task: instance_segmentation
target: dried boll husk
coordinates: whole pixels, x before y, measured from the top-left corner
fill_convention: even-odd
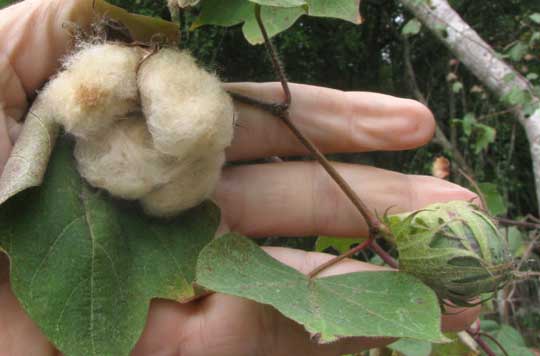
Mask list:
[[[388,216],[385,217],[385,222],[392,234],[399,253],[400,270],[414,275],[433,289],[441,299],[458,306],[469,306],[474,304],[482,294],[495,292],[504,286],[512,277],[512,260],[505,240],[489,216],[472,203],[460,201],[434,204],[415,212]]]
[[[64,127],[66,131],[77,137],[86,138],[107,128],[116,121],[121,119],[138,107],[138,92],[136,74],[136,69],[142,57],[141,51],[134,47],[123,46],[118,44],[103,43],[101,44],[79,44],[81,49],[67,58],[63,64],[63,70],[46,85],[40,95],[56,121]]]
[[[162,217],[170,217],[190,208],[198,205],[208,198],[213,194],[220,177],[223,164],[225,160],[224,152],[219,154],[202,157],[193,161],[184,162],[181,169],[176,176],[167,184],[148,194],[141,199],[141,203],[145,212],[150,215]]]
[[[147,121],[156,148],[164,153],[176,156],[181,159],[198,155],[203,152],[208,155],[221,153],[232,142],[233,132],[234,108],[231,98],[225,91],[216,77],[201,69],[187,52],[170,49],[163,49],[149,57],[141,66],[138,76],[139,91],[141,96],[142,109]]]
[[[168,184],[182,169],[182,163],[177,158],[163,154],[155,149],[143,117],[125,119],[117,122],[98,137],[91,137],[87,139],[78,139],[75,148],[75,156],[81,176],[85,178],[91,186],[106,190],[114,196],[125,199],[139,199],[150,193],[157,188]]]

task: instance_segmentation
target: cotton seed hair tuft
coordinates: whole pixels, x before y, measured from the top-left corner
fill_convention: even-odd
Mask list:
[[[84,44],[82,49],[66,59],[63,65],[63,70],[48,83],[40,95],[54,113],[55,119],[70,133],[77,137],[85,138],[98,133],[124,117],[131,111],[136,111],[139,103],[136,73],[136,68],[142,57],[142,52],[136,48],[104,43],[96,45]]]
[[[144,60],[144,49],[118,44],[81,44],[81,49],[66,60],[62,71],[51,80],[40,94],[40,98],[56,121],[76,138],[75,156],[80,174],[92,186],[106,190],[115,197],[132,200],[139,200],[148,214],[160,217],[170,217],[195,206],[211,196],[219,179],[224,161],[224,150],[232,142],[234,111],[232,100],[216,77],[200,68],[188,53],[172,49],[163,49]]]
[[[231,98],[222,88],[218,79],[200,68],[188,53],[169,49],[165,49],[152,56],[142,64],[139,72],[138,79],[143,111],[156,148],[162,152],[180,158],[189,157],[203,153],[214,154],[221,152],[230,144],[233,133],[233,123],[234,111]]]

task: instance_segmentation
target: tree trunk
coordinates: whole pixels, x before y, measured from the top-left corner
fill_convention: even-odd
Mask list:
[[[416,17],[440,39],[461,62],[487,87],[501,99],[516,88],[529,94],[532,99],[531,103],[538,104],[540,99],[531,89],[532,85],[517,71],[498,57],[496,52],[473,30],[445,0],[401,0],[402,4],[406,6]],[[540,107],[536,104],[536,109],[528,118],[522,106],[512,107],[512,113],[523,127],[529,140],[536,190],[537,202],[540,202]]]

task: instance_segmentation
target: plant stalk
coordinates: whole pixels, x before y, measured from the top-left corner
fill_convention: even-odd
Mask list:
[[[289,114],[289,108],[292,102],[292,96],[283,66],[279,60],[275,48],[270,40],[261,16],[261,5],[255,5],[255,16],[276,73],[283,89],[285,97],[281,103],[267,103],[238,94],[232,93],[233,98],[246,104],[252,105],[266,111],[279,118],[289,129],[295,136],[309,151],[336,183],[361,214],[368,226],[369,236],[366,242],[337,257],[318,267],[308,275],[312,278],[314,277],[325,269],[369,246],[374,247],[374,252],[378,254],[383,260],[391,266],[397,267],[396,261],[379,246],[375,243],[376,237],[383,237],[390,233],[388,229],[368,208],[356,193],[328,160],[309,138],[305,136],[291,120]]]

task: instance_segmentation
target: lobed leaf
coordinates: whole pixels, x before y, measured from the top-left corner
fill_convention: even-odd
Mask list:
[[[361,336],[384,337],[402,337],[437,342],[444,341],[445,337],[440,333],[440,311],[438,301],[433,291],[408,274],[391,271],[377,271],[346,274],[310,280],[307,276],[273,259],[251,241],[238,235],[228,234],[212,242],[201,252],[197,265],[197,284],[215,291],[242,297],[273,306],[287,317],[300,323],[321,342],[330,342],[342,337]]]
[[[151,299],[159,297],[179,301],[187,301],[197,296],[199,292],[192,286],[198,252],[213,238],[219,221],[219,214],[216,205],[206,203],[170,221],[161,221],[145,216],[140,209],[126,202],[114,201],[102,192],[97,192],[82,182],[74,165],[70,145],[64,141],[56,148],[41,187],[27,190],[13,197],[0,207],[0,247],[10,256],[12,289],[23,307],[45,334],[65,355],[129,355],[144,328]]]

